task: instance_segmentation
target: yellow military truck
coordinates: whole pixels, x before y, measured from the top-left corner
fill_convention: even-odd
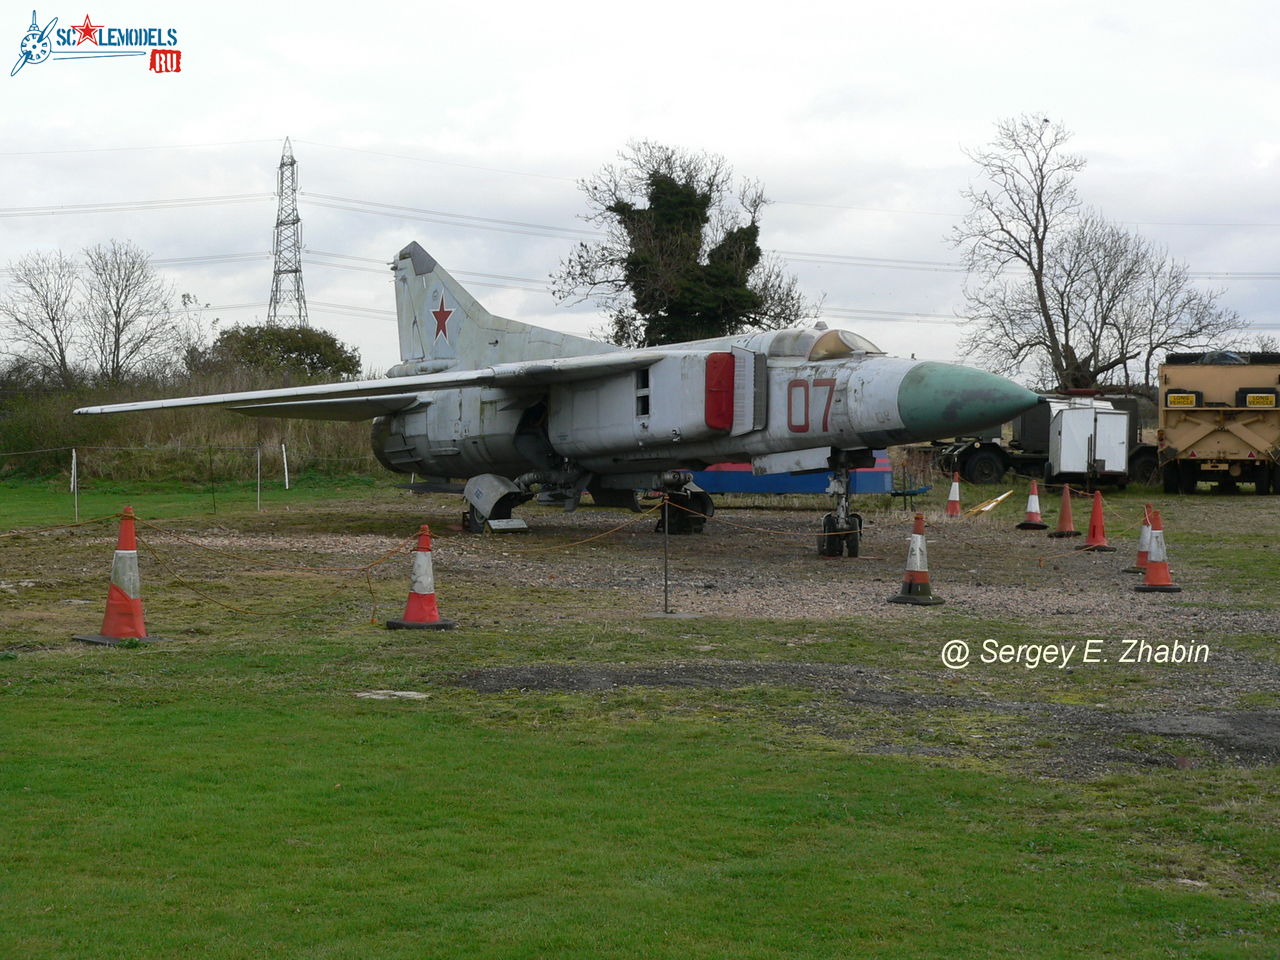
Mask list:
[[[1257,494],[1280,493],[1280,353],[1218,351],[1199,354],[1170,354],[1159,370],[1159,422],[1157,445],[1166,493],[1193,493],[1201,482],[1216,483],[1220,491],[1233,491],[1238,483],[1252,483]]]

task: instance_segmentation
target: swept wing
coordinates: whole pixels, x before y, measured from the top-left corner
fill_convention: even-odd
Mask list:
[[[377,379],[124,403],[78,408],[76,414],[103,414],[185,407],[220,406],[248,415],[340,420],[360,420],[405,408],[417,400],[419,394],[458,387],[483,386],[519,388],[588,380],[650,366],[663,357],[661,350],[639,350],[590,356],[505,363],[477,369]]]

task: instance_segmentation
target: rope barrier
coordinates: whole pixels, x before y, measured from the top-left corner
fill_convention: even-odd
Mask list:
[[[279,564],[271,561],[238,554],[205,544],[172,530],[167,530],[139,517],[135,522],[158,533],[172,537],[195,547],[239,561],[256,564],[271,569],[327,573],[340,573],[359,572],[365,570],[367,565],[324,567],[300,565]],[[402,540],[399,546],[391,551],[408,552],[404,547],[416,541],[416,533]]]
[[[644,511],[638,515],[617,526],[603,532],[584,539],[564,544],[558,544],[524,549],[520,548],[508,548],[507,551],[519,554],[529,554],[554,550],[566,549],[599,540],[645,519],[660,509],[661,503]]]
[[[317,603],[330,599],[349,585],[351,581],[341,582],[336,588],[320,598],[311,598],[305,604],[293,609],[285,611],[266,612],[249,610],[223,601],[201,590],[185,579],[161,556],[151,544],[142,538],[138,538],[138,544],[146,549],[153,559],[174,579],[181,585],[202,599],[235,613],[254,617],[291,616],[306,609],[313,609]]]
[[[848,530],[818,533],[807,533],[778,530],[753,526],[734,522],[719,517],[705,514],[666,498],[665,502],[678,509],[706,520],[749,531],[769,534],[777,536],[808,538],[844,537],[853,532]],[[881,560],[888,559],[883,557],[867,556],[861,555],[853,559]]]
[[[19,536],[43,533],[59,530],[79,528],[110,520],[119,520],[121,513],[113,514],[74,523],[35,528],[25,528],[0,534],[0,539]]]

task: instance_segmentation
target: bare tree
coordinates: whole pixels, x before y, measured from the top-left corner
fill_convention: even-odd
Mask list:
[[[17,348],[5,351],[28,361],[43,378],[67,387],[73,386],[78,379],[74,355],[78,333],[78,296],[80,284],[77,265],[58,251],[29,253],[10,264],[12,290],[0,302],[0,316],[10,345]]]
[[[98,244],[86,249],[85,308],[86,341],[89,355],[98,376],[103,382],[116,383],[138,372],[168,368],[177,360],[182,339],[181,326],[173,311],[174,290],[152,268],[149,255],[130,242],[113,240],[107,245]]]
[[[1280,339],[1273,335],[1259,334],[1255,334],[1251,341],[1245,347],[1253,352],[1266,353],[1275,353],[1280,352]]]
[[[1143,385],[1154,385],[1155,369],[1162,354],[1173,351],[1189,351],[1237,346],[1239,339],[1237,333],[1245,325],[1235,311],[1220,306],[1219,301],[1225,292],[1221,289],[1204,290],[1196,289],[1189,277],[1187,263],[1170,259],[1162,247],[1154,250],[1145,262],[1134,309],[1134,326],[1139,333],[1138,342],[1141,352]]]
[[[961,194],[970,204],[970,211],[952,233],[952,245],[963,248],[970,277],[966,290],[969,314],[981,327],[996,333],[996,337],[979,334],[969,344],[971,351],[982,350],[993,367],[1019,367],[1027,357],[1043,352],[1047,365],[1064,384],[1078,378],[1071,369],[1053,314],[1048,283],[1051,244],[1070,222],[1080,203],[1072,180],[1087,161],[1063,150],[1071,134],[1061,125],[1028,114],[998,122],[996,139],[982,149],[966,153],[979,167],[988,185],[968,188]],[[1018,336],[998,337],[1000,333],[1034,335],[1035,346],[1027,348]]]
[[[972,207],[964,222],[952,232],[952,242],[964,249],[970,274],[965,293],[972,325],[962,347],[1000,372],[1032,371],[1043,387],[1065,389],[1120,382],[1132,387],[1136,372],[1149,385],[1157,355],[1172,349],[1189,349],[1224,342],[1240,324],[1237,315],[1218,304],[1223,291],[1200,291],[1191,284],[1186,265],[1170,258],[1167,250],[1082,208],[1072,180],[1086,161],[1063,150],[1069,135],[1061,126],[1031,115],[1000,122],[996,140],[983,150],[968,154],[979,166],[990,186],[963,192]]]
[[[648,141],[634,141],[619,154],[619,160],[580,182],[590,213],[584,218],[604,231],[602,240],[579,243],[552,277],[552,290],[559,302],[593,300],[610,314],[609,340],[630,347],[732,334],[746,328],[787,326],[815,313],[777,259],[765,256],[758,243],[760,214],[767,202],[758,182],[748,181],[735,186],[733,172],[722,156],[685,151]]]

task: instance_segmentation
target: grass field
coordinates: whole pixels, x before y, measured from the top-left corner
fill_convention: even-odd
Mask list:
[[[558,561],[530,552],[547,538],[470,545],[450,530],[457,503],[355,482],[328,481],[270,497],[258,514],[250,485],[211,504],[201,488],[99,488],[82,499],[82,517],[113,513],[127,496],[142,515],[224,552],[202,552],[150,533],[173,570],[142,556],[150,628],[177,641],[131,649],[86,648],[67,639],[98,624],[114,532],[110,525],[0,538],[0,903],[0,956],[17,958],[825,957],[1278,957],[1280,945],[1280,777],[1274,764],[1212,751],[1201,740],[1123,732],[1123,748],[1142,761],[1071,773],[1072,735],[1055,714],[1036,726],[1010,700],[1063,709],[1106,701],[1118,711],[1176,696],[1182,681],[1159,671],[951,676],[937,665],[938,639],[973,629],[973,613],[942,606],[918,618],[869,616],[648,618],[637,592],[548,579]],[[407,557],[360,574],[279,569],[279,565],[358,566],[426,521],[437,531],[442,605],[462,626],[450,633],[391,633],[369,623],[397,612],[407,588]],[[1226,585],[1173,602],[1228,605],[1275,572],[1274,544],[1253,513],[1224,533],[1180,536],[1193,575],[1220,570]],[[1243,710],[1275,711],[1275,638],[1254,632],[1215,636],[1241,673],[1185,675]],[[781,681],[548,685],[480,682],[495,671],[551,666],[563,671],[718,668],[783,670]],[[63,522],[64,490],[11,484],[0,488],[0,530]],[[864,669],[910,705],[849,701],[849,688],[797,679],[821,666]],[[986,637],[1045,637],[1035,610],[981,621]],[[584,548],[639,564],[630,541]],[[679,563],[694,566],[703,547],[686,537],[677,547]],[[364,699],[357,692],[415,691],[421,698]],[[520,580],[534,564],[549,575],[536,587]],[[1273,591],[1255,600],[1264,615],[1277,609]],[[268,567],[241,561],[249,543]]]

